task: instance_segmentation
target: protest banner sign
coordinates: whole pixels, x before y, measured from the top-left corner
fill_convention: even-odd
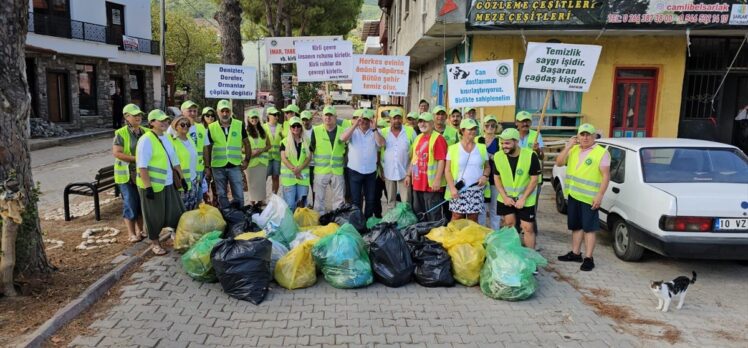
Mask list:
[[[306,36],[304,37],[270,37],[264,38],[264,43],[266,50],[267,59],[269,64],[282,64],[295,63],[296,57],[294,43],[301,41],[311,41],[342,40],[342,36]]]
[[[489,106],[506,106],[515,104],[515,94],[513,68],[513,59],[506,60],[486,61],[446,65],[447,72],[449,103],[450,108],[470,106],[474,107]]]
[[[239,99],[256,99],[256,68],[247,66],[235,65],[209,64],[205,64],[205,98],[212,98]]]
[[[363,95],[374,95],[407,96],[408,88],[409,67],[410,57],[406,56],[361,55],[354,55],[353,61],[354,63],[352,83],[352,93]]]
[[[295,45],[298,82],[343,81],[351,80],[353,59],[352,50],[352,42],[343,40],[337,41],[327,40],[329,41],[297,41]]]

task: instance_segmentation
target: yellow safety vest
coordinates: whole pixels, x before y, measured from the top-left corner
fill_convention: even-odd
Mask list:
[[[233,118],[229,129],[228,140],[219,122],[214,122],[209,125],[209,130],[212,142],[211,167],[224,167],[229,163],[236,165],[240,165],[242,161],[242,122]]]
[[[207,130],[202,123],[197,123],[196,128],[197,142],[195,143],[196,147],[197,155],[198,156],[196,169],[198,173],[202,173],[205,170],[204,155],[205,140],[207,136]]]
[[[114,178],[116,184],[121,184],[128,183],[130,180],[129,163],[115,158],[114,165]],[[127,155],[132,155],[130,148],[130,134],[127,125],[115,131],[115,134],[120,136],[124,140],[123,149],[123,153]],[[141,126],[140,127],[142,133],[140,137],[150,130],[146,128]]]
[[[434,145],[440,134],[433,130],[429,138],[428,149],[427,176],[429,187],[432,186],[437,174],[438,162],[434,158]],[[417,146],[424,135],[423,133],[416,137],[412,151],[411,160],[412,165],[417,165],[417,155],[416,157]],[[441,184],[442,187],[446,186],[446,180],[443,176]]]
[[[269,154],[266,150],[266,152],[262,152],[259,156],[253,156],[249,162],[248,167],[255,167],[260,165],[267,166],[269,163]],[[264,149],[266,145],[267,138],[262,138],[260,137],[254,138],[250,136],[249,139],[252,150],[260,149]]]
[[[502,150],[494,154],[494,160],[495,166],[498,172],[503,186],[507,195],[515,199],[521,197],[529,184],[531,179],[530,170],[533,151],[523,147],[520,151],[519,157],[515,172],[512,171],[508,161],[508,157]],[[525,207],[530,207],[536,205],[537,199],[537,194],[530,194],[525,202]],[[502,196],[498,193],[496,201],[504,203]]]
[[[448,151],[448,157],[450,161],[450,167],[449,169],[454,181],[457,182],[459,179],[459,166],[460,144],[459,143],[449,146]],[[478,148],[480,155],[484,162],[488,160],[488,156],[487,151],[485,145],[481,144],[474,145]],[[490,197],[490,189],[487,184],[484,190],[484,197]],[[451,200],[451,190],[447,189],[445,192],[445,200]]]
[[[454,128],[450,126],[445,126],[444,132],[440,134],[445,138],[445,139],[447,143],[448,147],[453,145],[459,142],[459,132]]]
[[[152,155],[147,167],[147,171],[150,178],[151,186],[154,192],[161,192],[166,185],[166,181],[168,173],[170,160],[168,158],[167,152],[154,132],[146,132],[139,140],[138,142],[144,141],[145,138],[150,140],[152,151]],[[146,189],[138,171],[136,178],[136,185],[142,189]]]
[[[315,146],[313,158],[315,165],[314,174],[322,175],[326,174],[343,175],[343,158],[345,153],[346,145],[339,139],[343,131],[341,127],[336,126],[336,133],[334,141],[334,146],[331,146],[330,140],[326,128],[322,125],[318,125],[312,128],[315,139]]]
[[[577,200],[591,205],[600,188],[602,181],[602,174],[599,169],[599,165],[603,156],[608,152],[605,148],[599,145],[593,145],[595,147],[588,155],[584,162],[577,167],[579,156],[581,149],[580,145],[575,145],[569,152],[567,163],[564,194],[567,198],[569,195]]]
[[[177,156],[179,160],[182,171],[183,176],[187,184],[187,191],[191,190],[191,178],[194,176],[190,167],[191,158],[190,153],[186,146],[183,144],[182,140],[176,137],[170,135],[169,138],[174,147]],[[188,136],[187,139],[195,145],[194,141]],[[183,187],[179,191],[185,191]]]
[[[266,135],[270,140],[271,148],[268,153],[270,160],[280,161],[280,143],[284,137],[283,126],[282,124],[277,123],[275,129],[275,133],[271,133],[269,124],[262,124],[265,131]]]
[[[295,174],[285,164],[281,163],[280,180],[281,185],[288,187],[296,185],[310,186],[309,166],[306,166],[301,172],[302,179],[296,178]],[[304,163],[307,157],[308,149],[302,146],[301,152],[298,154],[297,158],[292,158],[291,156],[287,156],[287,160],[295,167],[297,167]],[[289,144],[285,143],[287,149]],[[290,144],[291,146],[295,146],[294,144]]]

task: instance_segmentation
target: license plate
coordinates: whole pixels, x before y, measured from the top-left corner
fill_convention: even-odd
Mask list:
[[[716,231],[748,230],[748,218],[717,218],[715,220],[715,224],[714,228]]]

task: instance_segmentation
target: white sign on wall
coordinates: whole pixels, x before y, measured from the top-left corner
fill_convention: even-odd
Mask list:
[[[353,67],[352,94],[371,95],[406,96],[408,91],[409,63],[410,57],[404,56],[362,55],[354,55],[353,61],[354,69]]]
[[[321,41],[334,40],[342,40],[342,36],[311,36],[307,37],[268,37],[264,39],[264,43],[266,50],[267,59],[270,64],[280,64],[295,63],[296,57],[294,43],[301,41],[316,41],[323,40]]]
[[[330,40],[326,41],[300,41],[295,42],[297,71],[298,82],[339,81],[346,81],[352,79],[352,66],[353,62],[352,45],[350,41],[341,40],[335,41]]]
[[[247,66],[235,65],[205,64],[205,98],[212,98],[237,99],[256,99],[256,68]]]
[[[588,92],[593,78],[602,47],[597,45],[585,45],[529,42],[525,60],[519,82],[519,87],[526,88],[567,91],[582,92]]]
[[[449,103],[450,108],[470,106],[474,107],[491,106],[506,106],[515,104],[515,95],[513,67],[513,59],[505,60],[487,61],[447,65],[447,72]]]

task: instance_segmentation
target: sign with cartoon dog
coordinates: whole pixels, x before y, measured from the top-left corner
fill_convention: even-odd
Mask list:
[[[506,60],[486,61],[447,65],[449,107],[465,107],[500,106],[515,105],[515,93],[513,67],[513,59]]]

